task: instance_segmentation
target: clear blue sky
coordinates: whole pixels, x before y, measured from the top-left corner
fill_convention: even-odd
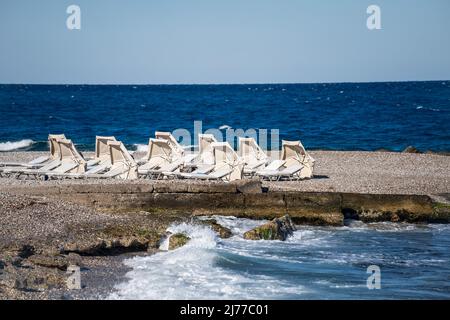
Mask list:
[[[190,0],[38,0],[0,0],[0,83],[131,83],[135,84],[184,83],[245,83],[387,81],[412,80],[450,80],[450,0]],[[366,8],[371,4],[380,5],[382,12],[382,30],[370,31],[366,28]],[[74,3],[81,7],[82,30],[69,31],[66,27],[66,7]]]

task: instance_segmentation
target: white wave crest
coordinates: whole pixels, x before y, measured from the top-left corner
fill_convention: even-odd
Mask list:
[[[148,145],[146,144],[134,144],[135,148],[136,148],[135,152],[148,152]]]
[[[190,237],[189,243],[175,250],[162,252],[146,257],[136,257],[125,261],[126,265],[133,269],[126,274],[127,281],[115,286],[115,290],[107,299],[258,299],[271,298],[279,296],[298,294],[305,291],[303,286],[293,284],[268,275],[254,274],[245,270],[237,272],[230,266],[239,263],[237,254],[221,241],[210,228],[202,225],[181,223],[172,226],[167,230],[173,233],[184,233]]]
[[[25,139],[23,140],[11,142],[10,141],[4,142],[0,142],[0,151],[11,151],[28,147],[34,143],[34,141],[30,139]]]

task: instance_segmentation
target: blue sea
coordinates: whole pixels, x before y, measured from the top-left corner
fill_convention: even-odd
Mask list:
[[[230,217],[215,217],[218,222],[232,229],[233,235],[230,239],[219,239],[212,230],[204,226],[183,223],[170,226],[169,231],[187,233],[191,239],[187,245],[172,251],[160,252],[150,256],[135,257],[124,261],[131,270],[106,298],[113,299],[450,299],[450,225],[415,225],[403,223],[373,223],[367,224],[357,221],[346,221],[346,226],[330,227],[299,226],[293,236],[284,241],[258,241],[244,240],[241,234],[264,222]],[[379,286],[374,288],[375,282],[368,278],[372,275],[368,266],[378,266]],[[162,242],[161,249],[168,247]]]
[[[299,138],[308,149],[349,150],[376,150],[382,148],[399,151],[412,144],[420,150],[450,151],[450,81],[429,82],[359,83],[313,84],[201,85],[0,85],[0,151],[23,150],[47,150],[46,140],[49,133],[64,133],[73,140],[80,150],[94,150],[95,135],[113,135],[124,142],[131,150],[147,143],[155,130],[170,131],[181,128],[194,132],[194,121],[202,121],[203,131],[213,128],[268,129],[278,129],[280,139],[295,140]],[[195,141],[181,141],[186,145],[192,145]]]

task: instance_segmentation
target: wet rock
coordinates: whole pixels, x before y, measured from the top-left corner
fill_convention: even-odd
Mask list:
[[[171,250],[184,246],[190,239],[189,237],[182,233],[178,233],[170,236],[169,241],[169,245],[168,249]]]
[[[198,222],[204,225],[208,226],[214,231],[218,234],[219,237],[224,239],[229,238],[232,236],[232,233],[230,229],[223,226],[218,223],[217,222],[217,221],[213,219],[210,219],[206,220],[199,220]]]
[[[418,149],[413,146],[409,146],[402,151],[404,153],[421,153]]]
[[[244,233],[244,239],[251,240],[282,240],[282,241],[286,240],[288,236],[292,235],[295,230],[295,227],[289,215],[286,215],[280,218],[276,218],[269,222],[253,229]]]

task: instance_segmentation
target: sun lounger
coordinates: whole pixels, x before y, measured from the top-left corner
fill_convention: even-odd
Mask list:
[[[87,173],[82,176],[85,178],[95,178],[104,179],[108,178],[125,179],[135,179],[138,177],[137,168],[137,163],[125,147],[122,142],[118,141],[108,141],[107,144],[110,149],[111,165],[109,168],[109,170],[103,173]]]
[[[286,161],[284,160],[275,160],[271,162],[270,162],[267,166],[257,171],[257,173],[260,173],[266,171],[272,171],[279,170],[284,164],[285,166]]]
[[[95,151],[95,155],[93,159],[86,161],[86,171],[79,173],[68,172],[64,170],[59,168],[54,170],[50,173],[48,175],[49,178],[85,178],[93,174],[97,174],[108,171],[111,166],[111,161],[110,148],[107,143],[110,141],[117,141],[114,137],[96,136]]]
[[[160,168],[160,167],[173,162],[173,149],[167,140],[150,138],[149,141],[149,149],[147,154],[145,158],[145,163],[139,166],[138,171],[139,175],[147,176],[151,170],[155,170]]]
[[[172,158],[175,159],[179,159],[184,157],[185,153],[184,148],[180,145],[176,139],[170,132],[166,132],[156,131],[155,134],[155,138],[158,139],[165,140],[168,142],[172,149],[173,155],[172,153]]]
[[[148,170],[148,171],[145,176],[152,178],[159,179],[164,177],[165,176],[170,176],[173,172],[175,175],[175,170],[176,170],[181,167],[184,163],[182,159],[178,159],[173,162],[164,164],[157,169]]]
[[[241,158],[243,159],[245,164],[244,167],[244,174],[249,175],[253,175],[259,169],[265,166],[269,160],[269,158],[262,149],[256,142],[254,138],[247,138],[239,137],[239,150]]]
[[[108,146],[108,142],[111,141],[117,141],[115,137],[111,136],[96,136],[95,151],[95,155],[93,160],[88,161],[88,167],[91,167],[95,165],[102,165],[106,164],[107,165],[111,165],[110,147]]]
[[[173,179],[180,178],[188,178],[196,174],[206,174],[214,170],[215,166],[213,165],[201,164],[196,166],[195,170],[191,172],[187,172],[167,171],[163,171],[162,174],[168,178],[175,178]]]
[[[85,172],[86,168],[86,162],[76,149],[71,140],[65,139],[55,139],[59,150],[60,158],[51,161],[42,167],[37,169],[5,169],[5,172],[11,174],[15,174],[19,177],[23,175],[36,178],[62,174],[70,174],[68,173],[79,174]]]
[[[225,178],[233,173],[233,168],[228,166],[224,166],[224,167],[218,169],[210,172],[211,173],[188,173],[183,176],[183,177],[196,180],[219,180],[223,179],[227,180]]]
[[[8,175],[6,176],[14,175],[19,178],[21,175],[34,174],[38,175],[41,173],[49,172],[50,171],[61,165],[61,161],[60,159],[56,159],[49,162],[42,167],[37,169],[23,168],[19,167],[11,168],[7,168],[2,171],[3,175]]]
[[[269,180],[273,180],[278,181],[282,179],[282,178],[286,178],[289,180],[298,180],[301,178],[299,174],[303,167],[304,166],[299,163],[295,163],[287,167],[280,167],[283,169],[277,170],[265,170],[258,173],[260,176]]]
[[[235,180],[242,179],[243,173],[243,163],[237,154],[231,147],[228,142],[214,142],[212,146],[214,154],[214,168],[208,173],[202,173],[196,172],[181,174],[180,176],[184,178],[194,179],[209,180],[216,180],[231,181]]]
[[[306,178],[312,178],[315,161],[309,154],[304,147],[300,141],[288,141],[282,140],[282,152],[281,159],[286,161],[286,166],[290,166],[294,163],[298,162],[304,166],[299,174],[301,179]]]
[[[41,156],[37,158],[26,163],[10,162],[0,162],[0,171],[2,168],[9,167],[7,168],[13,167],[36,168],[42,167],[46,164],[58,158],[60,153],[59,148],[56,141],[58,139],[65,139],[64,134],[49,134],[48,138],[48,142],[50,151],[50,156]]]
[[[218,142],[217,141],[214,136],[215,135],[209,134],[200,134],[198,135],[199,141],[199,152],[197,160],[197,163],[206,164],[210,165],[215,163],[214,154],[213,144]]]

